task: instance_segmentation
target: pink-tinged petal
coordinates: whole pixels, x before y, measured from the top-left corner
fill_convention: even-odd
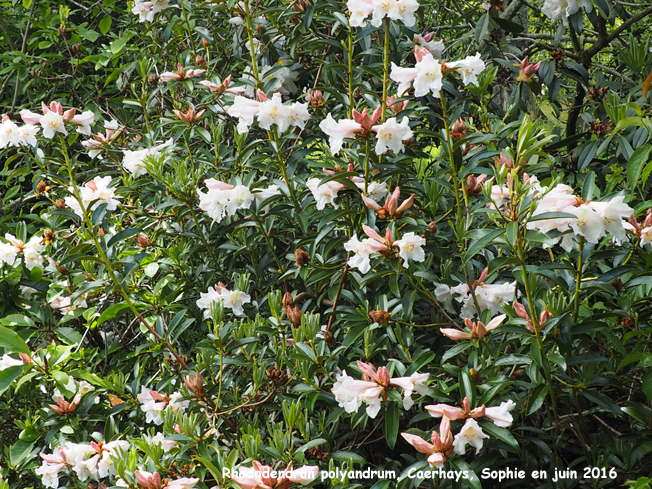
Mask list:
[[[174,80],[181,80],[182,76],[177,73],[169,72],[165,72],[160,75],[160,79],[165,82],[168,82]]]
[[[427,460],[430,466],[433,467],[439,468],[443,467],[446,461],[446,456],[442,453],[436,452],[429,456]]]
[[[502,324],[505,320],[507,316],[503,314],[498,316],[494,318],[485,326],[485,330],[488,332],[493,330],[502,325]]]
[[[384,243],[384,238],[383,238],[374,230],[368,226],[363,224],[362,228],[365,233],[368,237],[373,239],[379,242],[380,243]]]
[[[358,359],[357,364],[360,369],[365,376],[374,381],[376,380],[377,376],[377,375],[372,365],[367,363],[362,362]]]
[[[318,477],[320,470],[318,466],[304,466],[299,468],[293,469],[287,478],[290,481],[294,483],[299,483],[303,485],[307,485]]]
[[[445,404],[439,404],[433,405],[425,406],[425,409],[434,417],[440,417],[444,416],[453,421],[465,418],[464,417],[464,412],[459,408]]]
[[[456,329],[450,328],[441,328],[440,332],[451,339],[458,341],[461,340],[472,339],[472,335],[469,333],[461,331]]]
[[[379,211],[380,207],[376,201],[367,197],[363,194],[362,193],[361,197],[365,205],[369,208],[375,211]]]
[[[29,124],[35,125],[38,124],[43,116],[26,109],[20,111],[20,116],[24,123]]]
[[[401,433],[401,436],[420,453],[431,454],[436,451],[434,446],[424,440],[419,436],[407,433]]]
[[[512,301],[512,306],[519,318],[526,319],[526,320],[530,319],[524,306],[516,300]]]

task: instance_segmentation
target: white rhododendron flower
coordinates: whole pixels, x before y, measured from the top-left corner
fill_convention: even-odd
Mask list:
[[[517,293],[516,281],[510,283],[482,284],[475,287],[475,295],[480,311],[489,310],[493,316],[502,312],[502,306],[513,301]],[[462,303],[461,316],[465,318],[470,318],[478,314],[469,287],[465,282],[453,287],[443,284],[435,284],[435,298],[450,312],[455,312],[453,305],[453,300]]]
[[[25,365],[23,361],[19,359],[15,359],[8,354],[6,352],[0,359],[0,371],[2,371],[8,368],[16,366],[20,366]]]
[[[213,303],[222,303],[223,307],[231,309],[235,315],[242,316],[244,315],[243,305],[251,302],[250,296],[245,292],[238,290],[230,291],[220,283],[214,287],[210,287],[206,293],[200,293],[200,298],[195,302],[199,308],[204,310],[204,318],[212,318],[211,311]]]
[[[477,85],[477,77],[485,68],[485,63],[480,57],[480,53],[476,53],[476,56],[467,56],[464,60],[446,63],[446,68],[454,68],[462,77],[462,81],[465,86],[471,84]]]
[[[336,377],[337,381],[333,386],[332,391],[340,407],[344,408],[347,413],[355,413],[363,403],[367,404],[367,413],[369,417],[374,418],[378,413],[380,409],[380,402],[379,397],[382,393],[384,389],[375,382],[354,379],[346,374],[346,371],[342,371],[342,373]]]
[[[370,255],[375,252],[379,252],[387,247],[373,239],[366,238],[361,241],[359,241],[355,233],[352,238],[346,243],[344,245],[345,250],[354,253],[348,260],[348,265],[352,268],[357,268],[361,273],[365,274],[369,272],[370,268]]]
[[[10,266],[13,266],[18,255],[21,252],[22,242],[20,242],[13,236],[9,234],[5,234],[5,239],[10,242],[7,243],[0,241],[0,261]],[[21,247],[17,246],[18,243]]]
[[[416,67],[412,68],[405,68],[397,66],[393,61],[391,65],[390,79],[398,83],[397,94],[400,98],[408,90],[419,73],[419,71]],[[439,75],[441,75],[441,65],[439,65]]]
[[[476,420],[472,418],[468,418],[465,423],[460,432],[454,437],[453,446],[456,454],[464,455],[466,452],[466,445],[468,444],[476,449],[476,454],[479,452],[483,445],[483,440],[490,437],[484,433]]]
[[[139,23],[142,23],[146,21],[153,22],[155,15],[169,6],[169,0],[153,0],[147,1],[139,0],[135,0],[134,5],[132,9],[132,13],[139,16]]]
[[[647,244],[652,244],[652,227],[646,227],[641,230],[641,235],[640,246],[643,246]],[[0,252],[0,260],[2,259],[1,250]]]
[[[408,260],[422,262],[425,260],[425,253],[422,247],[426,244],[426,240],[422,237],[414,234],[412,231],[403,235],[401,239],[394,242],[394,244],[399,247],[399,255],[403,260],[403,267],[408,268],[409,266]]]
[[[238,132],[241,134],[248,132],[249,128],[254,122],[255,115],[258,115],[259,109],[261,102],[249,99],[242,96],[236,96],[232,105],[227,110],[228,114],[233,117],[237,117],[239,120],[237,127]]]
[[[124,151],[124,155],[122,163],[123,167],[131,174],[136,177],[147,174],[147,168],[145,162],[149,157],[156,159],[160,158],[163,150],[173,145],[173,139],[171,138],[164,143],[146,149],[131,151],[133,150],[128,150]],[[91,157],[95,156],[89,153]]]
[[[95,114],[89,110],[74,116],[71,120],[71,122],[78,125],[77,132],[87,136],[91,136],[92,132],[90,126],[95,121]]]
[[[586,12],[590,12],[594,9],[591,0],[545,0],[541,12],[554,22],[561,20],[565,26],[569,17],[578,11],[582,7],[584,7]]]
[[[289,95],[298,91],[298,89],[295,83],[298,78],[298,73],[285,66],[282,67],[271,72],[272,68],[271,66],[263,66],[260,70],[261,81],[266,85],[270,80],[276,80],[274,84],[269,89],[269,91],[278,92],[282,95]],[[249,47],[249,43],[247,43],[247,47]]]
[[[324,184],[320,184],[321,179],[317,178],[311,178],[305,183],[315,198],[317,210],[323,210],[326,204],[330,204],[334,206],[332,207],[339,208],[335,201],[338,193],[344,186],[338,182],[330,181]]]
[[[356,134],[362,131],[362,126],[353,120],[349,119],[340,119],[339,121],[335,121],[329,113],[325,119],[321,121],[319,127],[329,138],[330,151],[333,156],[339,152],[343,144],[343,140],[346,138],[352,138],[356,136]]]
[[[19,126],[8,118],[3,117],[3,121],[0,125],[0,150],[6,147],[17,146],[21,143],[21,138]]]
[[[103,177],[98,176],[93,179],[80,188],[80,195],[85,210],[94,210],[102,204],[107,204],[107,210],[116,210],[121,197],[116,197],[114,188],[109,187],[112,180],[111,176]],[[77,199],[74,195],[74,189],[70,186],[68,191],[72,194],[64,199],[67,206],[71,208],[75,213],[81,217],[83,216],[82,209]]]
[[[415,13],[420,6],[416,0],[349,0],[346,5],[351,13],[349,24],[354,27],[362,27],[366,25],[366,18],[372,14],[371,24],[375,27],[379,27],[385,18],[402,21],[407,26],[413,26],[415,23]]]
[[[52,139],[56,133],[60,133],[66,135],[68,134],[64,124],[63,116],[53,111],[49,111],[41,117],[39,122],[43,129],[42,133],[45,138]]]
[[[415,372],[409,377],[391,378],[391,384],[401,387],[404,391],[404,395],[403,406],[405,410],[411,409],[414,404],[414,402],[411,397],[412,393],[416,392],[421,395],[425,395],[427,391],[426,381],[430,378],[428,373],[420,374]]]
[[[36,135],[41,129],[35,125],[29,124],[25,124],[18,127],[19,139],[19,143],[25,146],[29,146],[36,147],[37,143]]]
[[[427,49],[432,55],[434,59],[441,59],[443,52],[445,48],[443,41],[439,40],[432,40],[433,33],[423,36],[416,34],[413,37],[413,41],[417,44]]]
[[[377,134],[377,142],[375,148],[376,155],[380,155],[385,154],[389,148],[396,153],[402,152],[404,149],[403,141],[407,141],[413,137],[413,133],[409,126],[409,120],[405,116],[399,124],[395,117],[387,119],[385,123],[375,126],[371,129]]]
[[[501,403],[500,406],[485,408],[485,416],[489,417],[497,426],[502,427],[508,427],[512,425],[513,419],[511,412],[517,405],[511,400],[509,400]]]

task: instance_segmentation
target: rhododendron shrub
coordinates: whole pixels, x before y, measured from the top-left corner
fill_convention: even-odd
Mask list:
[[[2,174],[0,232],[0,488],[283,489],[302,486],[391,488],[442,487],[619,487],[628,481],[643,488],[650,473],[652,234],[652,161],[650,6],[643,1],[447,2],[404,0],[190,2],[186,0],[111,2],[23,2],[4,2],[0,16],[0,157]],[[526,479],[499,482],[482,474],[506,469],[526,471]],[[370,468],[383,476],[353,480],[341,471]],[[554,472],[578,469],[578,478],[553,483]],[[411,477],[416,471],[437,471],[432,481]],[[547,471],[547,480],[533,480],[532,471]],[[448,471],[465,472],[466,478],[441,476]]]

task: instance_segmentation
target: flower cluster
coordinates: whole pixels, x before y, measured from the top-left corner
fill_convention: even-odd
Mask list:
[[[463,60],[444,63],[435,58],[427,48],[416,47],[414,51],[417,62],[413,68],[402,68],[393,63],[390,78],[399,84],[397,92],[400,97],[413,85],[416,97],[421,97],[431,93],[435,97],[439,98],[442,87],[445,70],[454,70],[460,74],[464,85],[477,84],[477,77],[486,67],[478,52],[475,56],[468,56]]]
[[[468,332],[450,328],[441,328],[440,332],[446,336],[454,340],[471,340],[476,341],[483,338],[491,331],[502,325],[507,315],[501,315],[494,318],[486,325],[480,321],[474,322],[467,318],[464,321],[465,325],[468,330]]]
[[[465,397],[463,401],[463,407],[459,408],[445,404],[430,405],[424,407],[433,417],[442,418],[439,433],[433,431],[431,437],[432,444],[426,442],[420,437],[407,433],[402,433],[403,438],[420,452],[429,455],[427,462],[434,467],[442,467],[450,454],[454,452],[460,455],[465,455],[467,444],[475,448],[477,454],[482,447],[484,439],[490,438],[482,430],[476,420],[485,416],[491,419],[497,427],[510,427],[514,419],[510,413],[517,405],[511,400],[502,403],[498,406],[487,408],[483,405],[472,410],[470,408],[470,401]],[[453,437],[451,431],[451,421],[466,420],[458,434]]]
[[[562,183],[552,188],[540,188],[540,198],[532,217],[551,212],[563,212],[570,215],[568,217],[534,220],[527,223],[527,229],[536,229],[544,233],[555,230],[561,235],[551,238],[554,244],[561,240],[561,245],[567,252],[573,248],[573,235],[582,236],[587,242],[596,244],[609,233],[616,243],[621,243],[626,237],[626,230],[634,230],[628,220],[633,214],[633,209],[624,203],[624,196],[617,196],[606,202],[589,201],[583,202],[579,197],[575,196],[572,188]]]
[[[140,150],[125,150],[122,164],[124,169],[126,170],[134,176],[137,177],[147,174],[147,169],[146,162],[148,158],[159,160],[163,150],[173,145],[173,140],[172,138],[164,143],[148,148]]]
[[[329,112],[326,119],[322,120],[319,127],[329,138],[330,151],[333,156],[341,150],[344,139],[359,136],[367,138],[371,131],[377,134],[375,149],[377,155],[385,154],[389,148],[396,153],[404,151],[404,142],[412,139],[413,133],[409,126],[409,119],[405,116],[400,123],[394,118],[389,118],[382,124],[374,125],[380,117],[382,107],[380,105],[370,117],[365,108],[362,112],[352,110],[353,119],[342,119],[335,121]]]
[[[4,113],[2,116],[2,123],[0,123],[0,150],[8,147],[29,146],[36,147],[37,143],[36,134],[39,132],[40,128],[32,124],[26,124],[19,126],[14,122]]]
[[[39,453],[43,461],[42,466],[36,469],[35,473],[41,476],[43,486],[55,489],[59,487],[59,473],[63,470],[68,473],[73,472],[81,482],[91,479],[97,480],[104,477],[117,475],[114,466],[114,457],[119,456],[119,450],[124,451],[129,449],[129,443],[124,440],[117,440],[106,443],[102,442],[83,443],[79,444],[69,442],[56,448],[53,454]]]
[[[386,401],[386,392],[390,385],[402,388],[404,393],[403,407],[407,410],[411,409],[414,403],[411,396],[414,391],[423,396],[427,391],[426,382],[430,374],[422,374],[414,373],[409,377],[390,378],[387,367],[381,367],[375,370],[373,365],[357,361],[358,367],[363,371],[363,380],[356,380],[349,376],[343,370],[337,377],[337,381],[333,386],[332,391],[340,407],[344,408],[347,413],[356,413],[363,402],[367,405],[366,410],[368,417],[375,418],[381,408],[381,394]]]
[[[120,127],[116,120],[105,121],[104,125],[105,129],[105,134],[99,133],[92,135],[92,139],[86,140],[81,143],[88,151],[89,156],[93,158],[97,156],[99,159],[103,159],[102,153],[111,145],[118,135]]]
[[[270,130],[272,125],[276,125],[279,133],[283,132],[291,126],[299,127],[300,129],[304,129],[306,123],[310,117],[308,110],[308,104],[295,102],[290,105],[283,105],[282,101],[282,97],[280,93],[275,93],[269,100],[263,92],[259,90],[258,95],[260,101],[253,100],[242,96],[236,96],[232,105],[227,109],[227,113],[233,117],[237,117],[239,121],[237,127],[239,133],[247,133],[256,116],[261,128]]]
[[[561,20],[565,26],[566,25],[569,17],[575,13],[578,12],[581,7],[584,7],[586,12],[590,12],[594,9],[591,0],[545,0],[541,12],[554,22]]]
[[[352,27],[364,27],[367,22],[367,17],[371,15],[371,24],[375,27],[379,27],[385,18],[393,20],[400,20],[407,26],[413,26],[415,23],[415,13],[419,7],[417,0],[348,0],[347,6],[351,14],[349,22]]]
[[[437,300],[444,305],[445,309],[451,312],[455,312],[453,305],[453,299],[462,304],[460,315],[465,318],[470,318],[480,313],[485,310],[489,310],[492,315],[500,313],[503,305],[514,300],[517,294],[516,281],[509,283],[498,283],[490,284],[484,283],[486,276],[486,269],[479,279],[472,285],[475,294],[471,294],[471,289],[467,283],[462,283],[456,286],[452,287],[445,284],[435,284],[435,295]]]
[[[41,254],[45,246],[44,239],[33,235],[26,244],[11,234],[5,234],[5,242],[0,241],[0,263],[4,263],[11,267],[15,264],[16,258],[22,253],[25,266],[29,271],[37,267],[42,269],[44,264],[44,260]]]
[[[51,102],[49,106],[42,102],[42,109],[43,115],[38,114],[26,109],[20,111],[20,116],[24,123],[31,125],[40,124],[42,128],[42,133],[45,138],[52,139],[56,133],[60,133],[64,135],[68,134],[64,123],[71,122],[77,125],[77,132],[87,136],[91,135],[91,126],[95,119],[95,114],[91,111],[85,111],[76,116],[76,109],[72,108],[64,112],[62,105],[58,102]]]
[[[169,7],[169,0],[153,0],[149,1],[135,0],[133,7],[131,11],[134,14],[139,16],[139,23],[142,23],[146,21],[153,22],[155,15],[165,9]]]
[[[97,176],[80,188],[80,197],[83,205],[83,209],[78,200],[75,196],[73,187],[69,187],[69,192],[72,194],[64,199],[66,205],[78,216],[83,217],[84,210],[94,210],[102,204],[106,204],[108,210],[116,210],[120,197],[115,197],[115,189],[109,187],[112,181],[111,176],[101,177]]]
[[[344,185],[339,182],[332,180],[322,183],[320,178],[311,178],[306,181],[306,185],[311,192],[316,202],[316,206],[317,210],[323,210],[326,204],[330,204],[337,208],[339,208],[335,200],[338,196],[338,192],[344,188]],[[361,176],[347,177],[363,192],[362,197],[367,206],[371,206],[373,202],[378,201],[385,197],[388,193],[386,182],[368,182],[365,196],[365,179]],[[332,175],[337,172],[324,169],[323,172],[328,175]],[[353,172],[355,168],[351,163],[347,171]]]
[[[239,209],[249,209],[253,203],[254,199],[261,203],[270,198],[281,193],[277,185],[271,185],[265,188],[256,188],[252,190],[243,185],[232,185],[209,177],[205,182],[208,192],[197,191],[200,199],[199,208],[207,213],[214,221],[219,223],[227,216],[234,216]]]
[[[212,318],[211,310],[214,303],[221,303],[223,307],[231,309],[235,315],[242,316],[244,315],[243,305],[251,301],[250,295],[242,291],[238,290],[229,291],[221,282],[215,286],[208,289],[206,293],[200,293],[200,298],[195,302],[199,308],[204,310],[204,318]]]
[[[409,260],[421,262],[425,260],[425,253],[422,247],[426,244],[426,240],[422,237],[416,235],[412,232],[405,233],[400,240],[394,241],[391,228],[387,226],[384,238],[369,226],[363,225],[363,230],[368,237],[360,241],[355,234],[344,246],[345,250],[355,254],[349,258],[348,265],[353,268],[358,268],[359,271],[364,274],[370,270],[370,255],[377,252],[386,258],[395,252],[394,247],[399,248],[398,256],[403,259],[403,267],[409,268]]]
[[[141,410],[146,414],[146,422],[152,422],[158,425],[163,424],[162,411],[169,410],[174,412],[179,411],[184,412],[189,405],[189,401],[181,401],[182,395],[179,391],[170,395],[166,394],[161,394],[156,391],[148,389],[143,386],[140,393],[137,397],[141,404]]]

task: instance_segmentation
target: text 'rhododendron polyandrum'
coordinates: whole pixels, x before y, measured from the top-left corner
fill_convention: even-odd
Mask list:
[[[4,2],[0,28],[0,265],[0,488],[265,489],[355,485],[367,489],[533,487],[650,485],[650,445],[652,269],[652,145],[649,4],[641,0],[448,3],[431,0],[301,0],[66,2]]]

